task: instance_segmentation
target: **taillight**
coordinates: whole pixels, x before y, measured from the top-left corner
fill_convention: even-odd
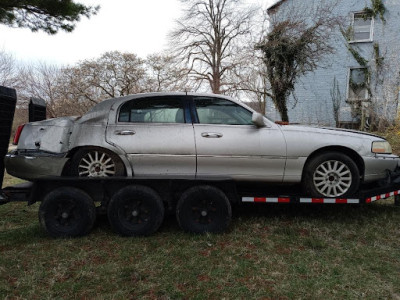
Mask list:
[[[23,124],[19,126],[18,127],[15,134],[13,141],[13,145],[18,145],[19,140],[23,129],[25,125],[26,124]]]

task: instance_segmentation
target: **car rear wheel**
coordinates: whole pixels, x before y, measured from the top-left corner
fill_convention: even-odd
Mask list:
[[[83,148],[77,151],[74,155],[71,162],[70,173],[72,176],[83,177],[105,177],[124,176],[125,173],[123,164],[119,157],[114,153],[106,149],[98,148],[92,147],[94,148]]]
[[[317,156],[310,161],[306,167],[305,174],[303,181],[305,192],[313,197],[323,198],[328,197],[332,198],[345,197],[352,195],[358,190],[360,183],[360,176],[358,168],[354,161],[351,158],[344,154],[339,152],[329,152]]]

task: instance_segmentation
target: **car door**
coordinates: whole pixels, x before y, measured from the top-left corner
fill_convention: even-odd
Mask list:
[[[197,177],[226,177],[243,180],[282,182],[286,159],[286,144],[281,130],[274,123],[259,129],[252,122],[252,112],[233,101],[221,98],[194,96],[193,100],[195,109],[195,119],[194,128],[197,153]]]
[[[163,175],[191,177],[195,177],[196,163],[196,159],[193,126],[190,118],[190,114],[186,108],[185,98],[181,96],[154,96],[152,97],[140,98],[131,100],[126,102],[121,105],[117,114],[117,119],[114,123],[110,120],[106,133],[107,141],[116,145],[124,150],[133,168],[133,176],[152,175]]]

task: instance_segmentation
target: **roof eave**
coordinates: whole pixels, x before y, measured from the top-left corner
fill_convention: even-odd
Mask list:
[[[268,8],[267,7],[267,12],[269,13],[273,13],[273,11],[279,7],[282,3],[286,1],[287,0],[281,0],[279,1]]]

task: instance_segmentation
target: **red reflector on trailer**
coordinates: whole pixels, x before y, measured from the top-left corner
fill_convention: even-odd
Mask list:
[[[312,203],[324,203],[324,199],[322,198],[312,198]]]
[[[278,203],[290,203],[290,198],[282,197],[280,198],[278,198]]]
[[[336,198],[335,203],[340,204],[347,204],[348,202],[348,200],[346,199],[337,199]]]
[[[18,127],[15,134],[13,141],[13,145],[18,145],[19,139],[21,135],[23,129],[25,125],[26,124],[23,124],[19,126]]]
[[[254,202],[261,203],[262,203],[266,202],[266,198],[260,197],[254,197]]]

